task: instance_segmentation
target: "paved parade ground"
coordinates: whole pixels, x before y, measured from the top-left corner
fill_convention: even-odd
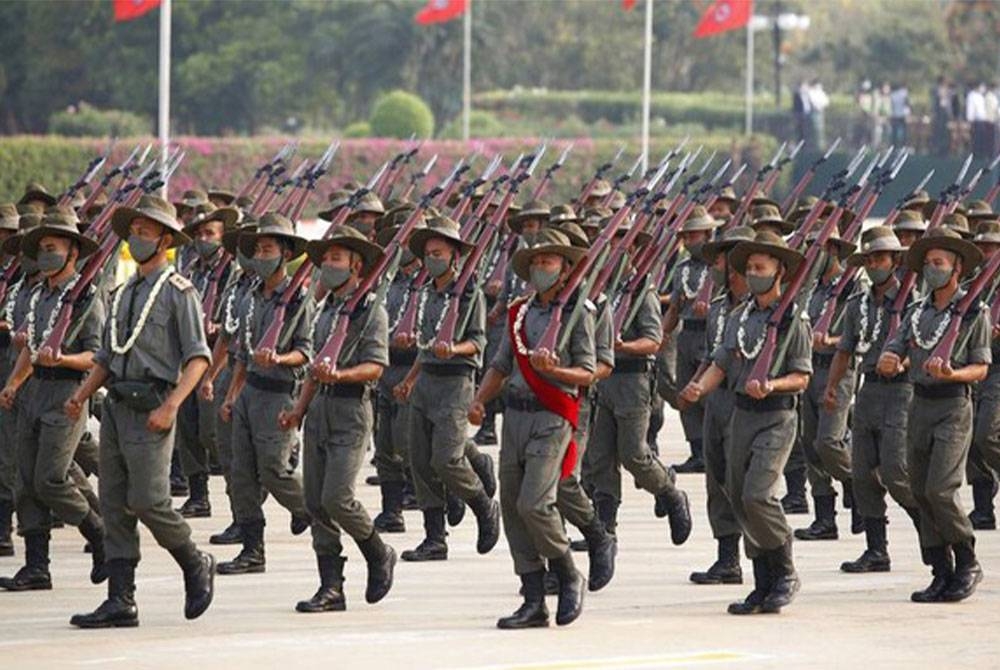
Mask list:
[[[926,586],[930,572],[919,563],[915,533],[901,509],[890,506],[889,537],[894,570],[889,574],[845,575],[837,569],[842,560],[856,558],[863,549],[863,536],[844,537],[850,514],[840,512],[841,541],[795,544],[795,559],[804,585],[795,603],[782,614],[736,618],[725,613],[726,605],[749,592],[749,574],[744,586],[696,586],[687,581],[692,569],[705,569],[714,559],[715,545],[708,528],[702,475],[681,475],[678,481],[690,496],[696,525],[690,541],[679,549],[669,544],[666,522],[652,516],[652,498],[628,485],[619,524],[620,550],[616,578],[603,592],[588,595],[583,616],[568,628],[501,632],[494,627],[496,618],[514,611],[520,600],[504,538],[488,557],[475,554],[475,523],[472,514],[449,537],[449,561],[398,565],[394,590],[377,606],[364,604],[364,563],[353,543],[348,544],[346,574],[347,613],[296,614],[295,601],[310,597],[319,583],[308,536],[291,537],[287,514],[272,499],[267,502],[267,573],[217,578],[214,606],[199,620],[187,623],[182,617],[183,585],[178,567],[143,528],[144,559],[136,577],[141,626],[134,630],[84,631],[69,627],[70,614],[91,610],[103,600],[105,587],[88,584],[89,559],[75,530],[63,529],[53,535],[53,592],[0,594],[0,668],[15,670],[34,668],[313,668],[492,668],[546,670],[577,668],[743,667],[996,668],[1000,646],[1000,532],[977,532],[977,549],[987,577],[971,600],[957,604],[920,605],[909,603],[910,591]],[[211,481],[215,518],[192,520],[196,540],[206,549],[208,535],[225,527],[228,518],[221,477]],[[660,439],[667,463],[684,457],[676,415],[669,415]],[[419,512],[406,512],[408,533],[385,536],[398,551],[416,545],[422,537]],[[373,514],[378,510],[378,489],[359,483],[360,498]],[[0,574],[13,574],[23,558],[19,540],[17,558],[0,558]],[[218,560],[232,558],[238,547],[212,547]],[[810,517],[794,516],[792,526],[806,526]],[[554,615],[555,597],[548,598]]]

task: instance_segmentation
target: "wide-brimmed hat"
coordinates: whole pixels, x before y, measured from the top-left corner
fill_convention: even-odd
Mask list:
[[[247,214],[243,218],[240,225],[230,230],[224,231],[222,238],[222,246],[229,255],[235,257],[238,249],[238,241],[241,234],[255,232],[257,227],[257,219],[251,215]]]
[[[371,242],[361,233],[354,228],[346,225],[336,227],[327,238],[308,242],[306,246],[306,252],[310,261],[317,266],[322,265],[324,255],[331,246],[340,246],[360,254],[363,259],[363,267],[362,274],[368,274],[384,255],[383,248]]]
[[[67,238],[76,242],[80,249],[79,258],[88,256],[99,248],[98,243],[94,240],[84,236],[79,232],[79,220],[73,208],[69,206],[56,206],[48,208],[39,225],[26,232],[20,244],[20,251],[31,258],[36,258],[39,241],[46,236],[57,236]]]
[[[973,233],[970,228],[968,219],[962,213],[954,212],[945,215],[941,221],[941,226],[952,230],[959,234],[963,239],[972,239]]]
[[[235,229],[241,217],[240,211],[233,207],[222,207],[218,208],[210,203],[205,203],[194,208],[195,212],[194,218],[184,228],[185,234],[192,236],[195,230],[202,225],[214,221],[218,221],[222,222],[224,231]]]
[[[92,219],[98,215],[108,205],[108,197],[103,191],[97,195],[91,205],[83,213],[78,210],[78,214]]]
[[[846,261],[848,267],[860,267],[865,264],[867,256],[880,252],[890,252],[899,253],[906,252],[908,248],[901,245],[892,228],[884,226],[874,226],[864,232],[862,236],[861,247],[849,256]]]
[[[964,275],[969,276],[983,260],[983,252],[972,243],[962,238],[958,232],[942,226],[940,226],[927,232],[925,236],[918,240],[910,247],[906,257],[906,262],[909,269],[918,273],[922,271],[926,254],[930,249],[942,249],[959,255],[962,260]]]
[[[713,263],[719,254],[726,253],[730,251],[738,244],[745,241],[750,241],[754,240],[756,232],[748,226],[738,226],[725,231],[719,239],[703,244],[701,250],[701,254],[704,260],[709,264]]]
[[[919,190],[911,193],[907,197],[900,209],[903,210],[914,210],[922,213],[924,207],[930,200],[929,193],[925,190]]]
[[[930,220],[932,219],[934,212],[938,205],[938,200],[932,199],[923,205],[922,212],[925,219]],[[953,213],[959,214],[965,217],[967,213],[967,209],[960,203],[954,207]]]
[[[33,213],[22,214],[19,219],[19,227],[18,232],[6,239],[0,247],[0,251],[6,254],[15,255],[20,252],[21,244],[26,233],[40,225],[44,215],[32,212]]]
[[[209,202],[209,197],[206,191],[199,189],[192,189],[184,191],[180,200],[173,203],[175,209],[178,217],[182,217],[193,208]]]
[[[751,208],[762,205],[770,205],[780,210],[780,205],[778,202],[764,194],[761,190],[758,189],[751,199]]]
[[[741,274],[745,274],[747,260],[751,254],[763,254],[771,256],[779,260],[786,268],[789,275],[795,272],[804,259],[803,255],[797,251],[790,248],[782,237],[770,231],[761,231],[756,233],[752,241],[739,242],[732,250],[729,255],[729,263]]]
[[[922,215],[919,211],[911,210],[901,210],[897,216],[892,227],[894,231],[905,231],[921,233],[927,231],[927,224]]]
[[[625,206],[626,202],[626,196],[622,191],[615,189],[608,200],[608,207],[613,210],[616,211]]]
[[[29,182],[26,187],[25,192],[19,200],[17,204],[22,204],[37,200],[45,203],[45,206],[54,206],[57,202],[57,198],[48,191],[44,186],[37,182]]]
[[[549,219],[551,208],[549,204],[540,200],[534,200],[528,202],[517,214],[509,219],[508,224],[513,232],[520,233],[522,229],[522,224],[525,220],[535,218],[543,219],[543,223]]]
[[[715,199],[716,203],[722,203],[735,204],[739,202],[739,199],[736,194],[734,188],[730,185],[722,188],[717,195]]]
[[[406,221],[401,219],[397,224],[382,227],[376,230],[375,241],[380,247],[386,247],[396,235],[400,228]],[[422,215],[416,220],[413,231],[426,227],[426,217]],[[406,240],[402,243],[406,246]],[[410,235],[412,236],[412,230]]]
[[[819,201],[819,197],[810,195],[800,198],[796,203],[792,211],[786,219],[794,224],[798,224],[801,220],[805,218],[812,209]],[[832,203],[826,202],[821,216],[828,216],[835,207]]]
[[[46,206],[35,202],[18,202],[16,205],[16,209],[19,215],[30,214],[44,215],[44,213]]]
[[[229,191],[218,189],[214,190],[208,190],[207,195],[208,199],[213,202],[217,201],[223,204],[221,205],[217,205],[219,208],[233,204],[236,198],[235,194]]]
[[[556,224],[545,224],[545,227],[554,229],[564,234],[573,246],[584,249],[589,249],[590,245],[590,239],[587,232],[579,224],[569,221]]]
[[[697,204],[691,211],[688,217],[683,224],[680,232],[712,231],[721,226],[722,222],[712,217],[708,212],[705,207]]]
[[[140,197],[136,207],[118,207],[112,216],[112,228],[119,237],[127,240],[130,233],[130,225],[135,218],[146,218],[154,221],[162,225],[172,233],[171,248],[186,244],[191,241],[184,231],[182,225],[177,218],[176,211],[173,205],[165,200],[156,196],[145,194]]]
[[[565,233],[550,227],[540,230],[535,241],[531,246],[519,250],[512,256],[512,267],[516,275],[525,281],[530,280],[530,268],[532,259],[539,254],[558,254],[573,264],[577,263],[586,253],[584,249],[573,246]]]
[[[412,253],[419,258],[424,258],[424,248],[428,240],[435,238],[443,239],[457,246],[460,253],[464,255],[473,249],[474,245],[462,240],[459,224],[449,217],[443,216],[429,217],[426,221],[426,227],[413,231],[408,241],[408,246]]]
[[[611,183],[604,179],[597,179],[588,197],[597,197],[604,198],[611,194],[612,188]]]
[[[1000,244],[1000,221],[995,220],[980,221],[976,227],[973,242],[977,244],[981,243],[986,244]]]
[[[762,204],[751,207],[750,214],[750,227],[757,231],[759,226],[766,225],[777,226],[783,235],[791,234],[795,229],[795,224],[787,220],[782,217],[778,206],[771,204]]]
[[[548,223],[555,224],[567,221],[578,222],[579,218],[572,206],[566,204],[554,205],[550,210]]]
[[[317,213],[318,217],[327,221],[331,221],[339,208],[343,207],[349,202],[352,192],[346,189],[340,188],[329,193],[328,198],[327,209],[322,210]]]
[[[360,199],[356,206],[352,211],[351,216],[362,213],[373,213],[377,215],[385,214],[386,210],[383,204],[379,198],[374,192],[367,191]]]
[[[843,260],[850,256],[856,249],[857,245],[849,241],[842,239],[838,231],[835,228],[830,234],[826,242],[828,244],[832,243],[838,250],[837,255],[840,260]],[[818,238],[821,230],[813,230],[807,237],[807,244],[813,244]]]
[[[0,205],[0,230],[8,230],[16,232],[19,230],[19,219],[20,215],[15,204],[9,203]]]
[[[966,216],[972,224],[980,220],[996,219],[997,214],[993,212],[991,205],[984,200],[971,200],[966,203]]]
[[[294,223],[284,215],[276,212],[268,212],[261,216],[254,231],[247,231],[239,235],[237,244],[240,251],[247,257],[254,257],[257,240],[262,237],[274,237],[290,243],[292,248],[291,258],[294,259],[301,255],[305,250],[307,242],[304,238],[296,234]]]

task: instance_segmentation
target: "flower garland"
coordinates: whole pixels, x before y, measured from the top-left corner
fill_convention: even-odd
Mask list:
[[[45,327],[40,338],[36,338],[36,309],[45,283],[40,283],[33,289],[28,307],[26,332],[27,338],[26,345],[33,363],[37,358],[37,347],[48,339],[54,329],[55,323],[66,295],[77,283],[80,275],[75,275],[59,293],[55,307],[51,310]]]
[[[117,323],[121,300],[125,292],[124,288],[116,292],[112,305],[111,314],[110,342],[112,352],[117,355],[123,355],[129,352],[142,332],[158,296],[165,284],[175,272],[173,266],[167,266],[152,288],[144,304],[138,320],[128,340],[123,344],[119,344]]]
[[[708,270],[707,266],[702,267],[699,277],[697,286],[692,290],[689,289],[689,284],[691,263],[686,263],[682,269],[681,274],[681,286],[682,292],[686,300],[692,300],[699,294],[705,282]]]
[[[406,280],[406,285],[395,316],[389,318],[389,326],[388,331],[390,334],[394,334],[404,314],[409,303],[409,299],[411,295],[413,286],[412,280]]]
[[[6,321],[13,326],[12,320],[14,314],[14,310],[18,296],[24,284],[25,279],[23,277],[10,287],[8,297],[3,308],[3,321]]]
[[[227,298],[224,313],[224,329],[227,335],[231,336],[236,333],[240,322],[239,316],[235,313],[235,309],[236,298],[238,294],[245,295],[256,288],[259,279],[255,277],[249,279],[244,292],[241,293],[239,284],[237,284],[229,294]]]
[[[931,296],[928,296],[914,312],[911,316],[911,329],[915,343],[923,350],[929,351],[937,345],[950,323],[952,318],[952,314],[950,310],[945,313],[945,317],[940,321],[930,340],[924,340],[921,335],[919,325],[924,312],[931,303]]]
[[[417,309],[416,320],[416,324],[417,348],[423,350],[428,350],[432,348],[435,340],[433,334],[430,340],[422,341],[421,337],[424,330],[425,309],[430,293],[430,289],[426,288],[421,290],[421,294]],[[436,335],[440,331],[447,313],[447,304],[442,309],[437,322],[432,332]]]
[[[873,326],[870,335],[866,335],[870,318],[869,313],[871,301],[871,292],[865,292],[861,299],[860,304],[859,340],[857,347],[858,352],[864,354],[870,350],[873,344],[881,335],[884,311],[883,307],[879,306],[876,310],[876,318]]]
[[[763,331],[759,339],[752,349],[748,351],[745,341],[746,337],[746,331],[745,326],[748,320],[750,314],[754,307],[752,299],[747,304],[740,317],[739,322],[739,327],[737,331],[737,340],[739,349],[741,354],[745,360],[751,360],[756,359],[761,352],[765,343],[767,331]]]
[[[530,305],[531,300],[525,299],[516,312],[513,327],[513,339],[512,343],[519,354],[526,356],[529,354],[528,349],[521,336],[524,320]]]

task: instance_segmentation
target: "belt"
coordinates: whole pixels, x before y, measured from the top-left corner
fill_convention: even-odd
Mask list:
[[[412,365],[415,361],[417,356],[417,352],[415,349],[407,350],[402,350],[390,349],[389,354],[389,358],[390,366]]]
[[[513,396],[505,396],[504,401],[505,409],[510,409],[525,412],[537,412],[548,411],[535,397]]]
[[[472,377],[476,369],[470,366],[462,365],[423,364],[419,370],[432,376],[445,377]]]
[[[835,355],[834,353],[817,353],[813,352],[812,359],[814,365],[821,368],[829,368],[831,365]]]
[[[960,383],[951,383],[927,385],[927,384],[914,384],[914,394],[918,397],[931,400],[942,399],[962,398],[969,397],[971,390],[969,385]]]
[[[894,377],[888,378],[879,375],[874,371],[865,374],[865,384],[893,385],[910,383],[909,376],[905,373],[899,374]]]
[[[743,394],[737,393],[735,396],[735,404],[737,408],[748,411],[763,412],[785,410],[793,410],[796,406],[796,396],[790,395],[777,395],[769,396],[759,400]]]
[[[57,380],[80,381],[84,378],[85,372],[62,367],[46,367],[38,366],[33,369],[32,376],[37,379],[44,380]]]
[[[321,384],[319,387],[319,393],[324,396],[336,398],[340,398],[363,399],[367,394],[368,386],[364,384],[348,384],[343,383],[339,384]]]
[[[627,359],[616,361],[612,374],[620,374],[647,373],[653,369],[653,362],[647,359]]]
[[[11,334],[9,330],[0,331],[0,348],[8,348],[12,342],[12,338]]]
[[[702,332],[706,330],[706,321],[703,319],[683,319],[683,331]]]
[[[246,383],[253,388],[266,392],[292,395],[295,391],[296,385],[295,381],[281,380],[276,380],[265,377],[256,373],[249,373],[246,379]]]

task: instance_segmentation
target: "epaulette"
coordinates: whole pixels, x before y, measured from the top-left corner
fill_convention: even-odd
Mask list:
[[[597,309],[596,304],[589,299],[586,299],[584,304],[587,310],[592,313],[596,313]]]
[[[174,287],[181,291],[194,290],[194,285],[190,280],[179,273],[173,272],[168,280]]]
[[[711,300],[709,304],[715,304],[724,301],[728,301],[728,297],[724,292]]]

